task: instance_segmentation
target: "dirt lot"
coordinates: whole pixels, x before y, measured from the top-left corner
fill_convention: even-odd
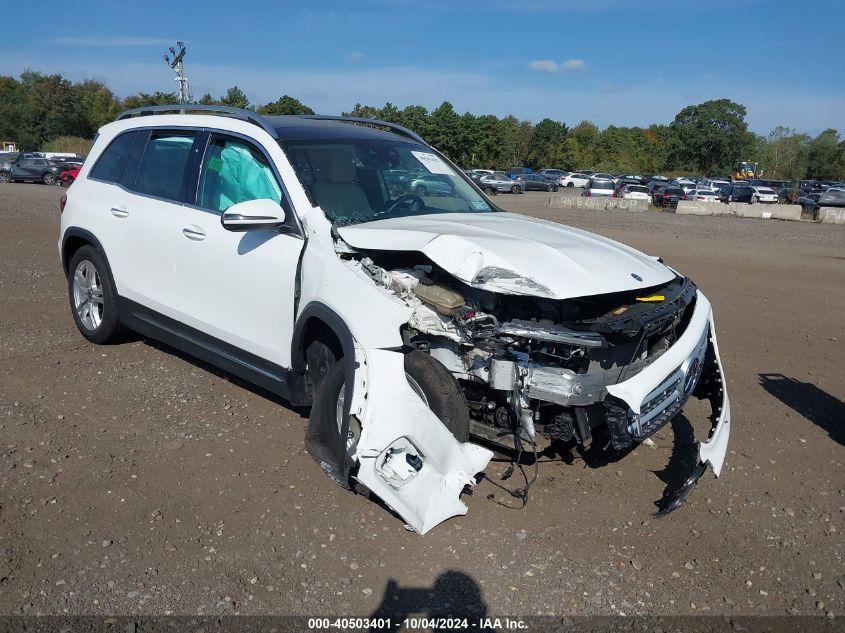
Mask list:
[[[662,520],[650,516],[668,481],[683,475],[696,451],[690,436],[698,410],[694,407],[655,437],[656,447],[641,446],[621,461],[605,464],[576,452],[543,462],[526,510],[506,509],[486,497],[496,489],[485,480],[465,499],[470,513],[442,524],[425,537],[410,533],[386,508],[337,488],[303,450],[306,413],[142,338],[112,347],[92,347],[77,333],[70,315],[56,248],[60,190],[43,185],[0,185],[0,239],[4,265],[0,271],[0,491],[0,614],[370,614],[376,612],[484,612],[500,615],[653,613],[672,614],[843,614],[845,591],[842,530],[845,507],[845,378],[842,367],[845,324],[845,227],[758,220],[548,209],[548,193],[497,197],[504,206],[601,233],[658,256],[694,278],[713,303],[733,409],[733,436],[721,479],[708,473],[681,509]],[[508,463],[490,464],[487,473],[497,479]]]

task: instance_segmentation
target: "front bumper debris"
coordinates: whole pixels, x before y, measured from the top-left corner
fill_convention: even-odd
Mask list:
[[[699,291],[694,312],[687,328],[675,344],[651,364],[635,376],[619,384],[608,386],[607,393],[626,404],[628,430],[633,437],[640,441],[657,430],[676,414],[691,395],[709,399],[712,409],[712,428],[706,442],[699,441],[698,454],[698,466],[687,481],[675,494],[675,503],[668,504],[673,509],[680,504],[708,466],[719,477],[724,463],[730,432],[730,404],[717,342],[711,306],[705,296]]]

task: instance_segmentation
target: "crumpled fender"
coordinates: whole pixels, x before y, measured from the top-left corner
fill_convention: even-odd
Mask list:
[[[356,354],[355,392],[350,412],[361,421],[362,433],[356,450],[359,467],[356,478],[405,520],[416,532],[423,534],[450,517],[466,514],[468,508],[458,499],[464,487],[475,482],[473,476],[484,469],[493,455],[491,451],[470,443],[459,443],[436,416],[412,390],[405,377],[404,356],[401,352],[358,348]]]

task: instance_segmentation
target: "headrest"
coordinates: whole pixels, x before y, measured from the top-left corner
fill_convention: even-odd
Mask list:
[[[356,174],[356,165],[351,151],[337,148],[331,149],[312,149],[308,151],[309,158],[315,170],[316,179],[329,182],[342,183],[354,182]]]

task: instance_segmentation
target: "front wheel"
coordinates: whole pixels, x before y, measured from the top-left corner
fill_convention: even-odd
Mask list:
[[[12,181],[8,172],[0,172],[0,183],[8,183]]]
[[[423,197],[428,195],[428,193],[426,187],[422,186],[418,186],[414,188],[414,194],[420,197]]]
[[[84,337],[93,343],[102,344],[113,342],[118,338],[120,331],[117,303],[117,293],[109,275],[105,259],[93,246],[87,245],[78,249],[72,257],[68,270],[68,288],[71,311],[77,327]]]
[[[521,192],[520,187],[516,185],[515,185],[511,187],[511,193],[513,194],[517,194]]]

